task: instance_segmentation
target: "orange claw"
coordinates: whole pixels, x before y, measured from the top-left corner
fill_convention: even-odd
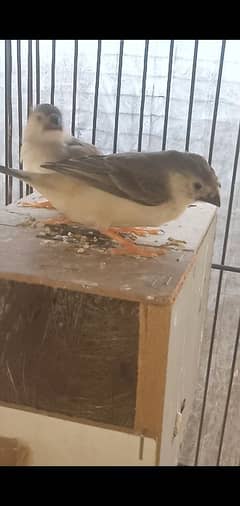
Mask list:
[[[111,230],[122,233],[132,233],[140,237],[144,237],[148,235],[158,235],[160,231],[160,229],[156,227],[157,228],[143,227],[135,227],[125,226],[123,227],[110,227]]]
[[[38,208],[55,209],[52,205],[48,200],[44,200],[46,201],[20,201],[17,205],[20,207],[25,207]]]
[[[111,249],[111,254],[116,255],[126,255],[133,256],[150,257],[154,257],[159,256],[165,254],[167,250],[163,246],[157,247],[151,247],[138,245],[127,239],[122,237],[120,234],[121,232],[125,232],[125,227],[122,228],[112,227],[108,229],[102,229],[101,232],[102,233],[118,243],[120,246],[120,248],[115,248]]]

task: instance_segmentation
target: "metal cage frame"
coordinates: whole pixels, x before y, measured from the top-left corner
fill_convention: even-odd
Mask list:
[[[224,272],[240,273],[240,268],[225,264],[228,243],[238,165],[240,145],[240,123],[239,123],[232,174],[230,193],[227,209],[223,245],[221,253],[221,260],[219,264],[213,263],[211,267],[219,272],[219,276],[216,294],[214,315],[206,373],[202,406],[196,448],[194,465],[198,465],[209,384],[213,350],[216,334],[216,330],[222,286]],[[12,106],[12,40],[5,40],[5,163],[7,167],[12,167],[12,129],[13,125]],[[219,102],[226,44],[226,40],[222,40],[218,69],[208,155],[208,162],[211,164],[213,154]],[[220,465],[228,411],[239,344],[240,334],[240,315],[239,318],[232,359],[230,378],[221,429],[220,440],[216,465]],[[187,123],[185,150],[188,151],[190,143],[194,97],[199,41],[195,39],[194,46]],[[119,40],[119,52],[114,130],[112,152],[117,152],[119,115],[121,92],[122,70],[124,54],[124,40]],[[168,129],[168,120],[172,78],[174,45],[175,41],[171,39],[169,49],[168,70],[162,143],[162,150],[166,149]],[[139,128],[137,148],[141,152],[142,143],[144,112],[149,49],[149,40],[146,40],[144,49],[141,98],[139,116]],[[23,126],[22,117],[23,110],[22,103],[22,83],[21,40],[17,40],[17,86],[19,151],[21,147]],[[95,145],[98,109],[98,98],[102,48],[102,41],[98,39],[97,44],[95,86],[92,131],[92,143]],[[71,134],[75,134],[77,88],[78,75],[79,41],[74,40],[74,55],[72,85],[72,105]],[[28,40],[28,69],[27,92],[27,115],[33,103],[33,49],[32,40]],[[36,63],[35,76],[36,103],[40,103],[40,41],[36,40],[36,52],[35,59]],[[56,40],[52,40],[50,99],[51,103],[54,103],[55,90]],[[12,200],[12,177],[5,176],[5,204],[8,205]],[[19,196],[23,197],[23,183],[19,182]],[[27,186],[26,194],[31,190]],[[21,163],[18,168],[22,169]]]

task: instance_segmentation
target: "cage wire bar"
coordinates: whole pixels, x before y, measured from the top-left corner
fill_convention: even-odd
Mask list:
[[[223,39],[222,44],[220,57],[219,64],[218,77],[217,82],[215,99],[213,116],[212,123],[211,133],[210,138],[210,142],[208,160],[208,162],[211,166],[213,153],[215,135],[217,118],[218,109],[219,103],[220,91],[221,87],[222,75],[224,60],[226,41],[224,40]]]
[[[239,318],[237,332],[235,342],[233,355],[232,359],[231,370],[230,379],[228,388],[227,395],[224,412],[223,420],[222,424],[220,437],[220,441],[217,458],[217,466],[221,465],[220,464],[221,458],[224,439],[225,430],[227,421],[227,418],[230,401],[233,383],[234,375],[236,368],[237,355],[239,347],[240,333],[240,316]]]
[[[28,71],[27,90],[27,116],[29,116],[30,111],[33,105],[33,73],[32,54],[32,40],[29,40],[28,43]]]
[[[6,40],[5,43],[5,164],[8,168],[12,166],[12,49],[11,40]],[[5,175],[5,204],[8,205],[12,200],[12,177]]]
[[[27,117],[29,116],[31,109],[33,106],[33,71],[32,50],[32,40],[28,40],[28,68],[27,89]],[[33,192],[33,188],[30,185],[26,184],[26,194],[28,195]]]
[[[119,54],[118,74],[117,85],[116,103],[115,116],[114,136],[113,143],[113,153],[117,153],[118,130],[119,119],[120,101],[121,87],[122,75],[123,57],[124,45],[124,41],[122,40],[120,41]]]
[[[143,65],[142,86],[141,100],[140,111],[139,125],[138,144],[138,148],[137,148],[139,152],[141,151],[142,143],[143,130],[144,112],[145,99],[146,91],[147,70],[148,60],[149,41],[149,39],[145,41],[144,60]]]
[[[173,61],[174,47],[174,40],[171,40],[170,43],[169,54],[168,75],[167,81],[166,98],[165,106],[164,123],[163,131],[162,146],[162,150],[166,149],[167,136],[168,118],[169,113],[170,97],[171,86],[172,76]]]
[[[95,88],[94,105],[93,116],[92,137],[92,144],[96,145],[95,144],[96,140],[96,132],[97,120],[98,100],[99,87],[100,77],[100,72],[101,58],[102,44],[101,40],[98,40],[97,55],[96,73]]]
[[[23,126],[22,117],[23,113],[22,106],[22,80],[21,59],[21,41],[17,39],[17,91],[18,89],[17,96],[18,118],[18,141],[19,163],[19,169],[22,170],[23,168],[22,164],[20,160],[20,155],[22,143],[22,134]],[[19,180],[19,197],[22,198],[23,196],[23,182]]]
[[[73,76],[73,82],[72,101],[72,111],[71,130],[72,136],[76,135],[75,134],[76,111],[76,105],[77,89],[77,85],[78,65],[78,40],[74,40],[74,57]]]
[[[36,103],[37,105],[40,104],[40,45],[39,40],[36,40]]]
[[[53,104],[54,104],[55,86],[55,75],[56,57],[56,40],[52,40],[52,53],[51,72],[51,86],[50,103]]]
[[[187,127],[186,138],[185,147],[185,151],[189,151],[190,138],[191,132],[192,118],[192,114],[194,98],[195,85],[196,75],[197,64],[198,48],[198,40],[195,40],[193,59],[192,70],[191,83],[190,90],[189,105],[188,112]]]
[[[240,267],[225,264],[232,215],[234,194],[235,190],[240,147],[240,122],[239,124],[234,159],[222,250],[220,263],[213,263],[211,267],[219,272],[209,351],[205,377],[204,389],[194,461],[194,465],[198,465],[206,407],[215,338],[222,288],[223,276],[225,272],[240,273]],[[12,40],[5,40],[5,163],[7,167],[12,167],[12,130],[13,126],[12,111]],[[226,40],[222,40],[219,61],[209,146],[208,160],[211,165],[213,154],[216,128],[226,45]],[[240,334],[240,315],[234,346],[229,383],[220,434],[220,440],[216,465],[220,465],[228,412],[239,344]],[[194,44],[187,121],[185,145],[185,151],[189,150],[190,145],[195,86],[198,57],[199,41],[195,39]],[[122,76],[124,53],[124,40],[119,40],[119,46],[115,114],[113,138],[113,153],[117,152]],[[139,126],[137,146],[137,150],[141,151],[142,145],[147,76],[149,52],[149,40],[146,40],[144,47],[141,95],[139,115]],[[169,45],[168,68],[162,141],[162,150],[166,150],[167,144],[168,120],[173,69],[174,49],[174,40],[170,40]],[[17,96],[19,153],[21,148],[22,141],[23,119],[22,74],[21,41],[17,40]],[[94,102],[93,107],[92,144],[96,143],[96,134],[98,110],[99,87],[101,70],[102,41],[98,39],[97,46]],[[79,40],[74,40],[71,125],[71,134],[75,135],[77,87],[79,52]],[[33,104],[33,77],[32,40],[28,40],[27,117]],[[35,68],[35,103],[40,104],[41,94],[40,61],[41,54],[40,47],[40,41],[36,39]],[[54,105],[55,91],[56,57],[56,40],[52,40],[50,102]],[[5,205],[12,203],[12,177],[5,176]],[[23,185],[20,181],[19,193],[21,198],[23,195]],[[26,194],[30,191],[26,184]],[[19,168],[22,169],[22,165],[19,161]]]

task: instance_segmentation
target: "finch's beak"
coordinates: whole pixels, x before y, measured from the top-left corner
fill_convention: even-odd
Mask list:
[[[219,207],[221,206],[220,195],[218,190],[215,194],[210,194],[200,200],[207,202],[216,206]]]

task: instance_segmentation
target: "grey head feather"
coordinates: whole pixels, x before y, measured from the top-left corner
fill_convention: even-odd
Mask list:
[[[43,114],[47,116],[49,116],[53,114],[55,114],[61,118],[62,120],[62,115],[60,110],[55,106],[51,104],[39,104],[38,107],[37,105],[33,111],[35,114],[35,112],[38,113],[38,112]]]

